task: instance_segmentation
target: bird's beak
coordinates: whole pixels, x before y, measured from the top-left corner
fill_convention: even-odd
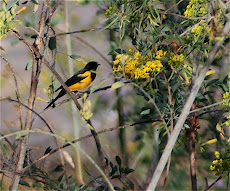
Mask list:
[[[98,63],[97,65],[99,66],[102,65]]]

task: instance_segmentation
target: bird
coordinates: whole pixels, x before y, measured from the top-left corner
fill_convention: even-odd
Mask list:
[[[90,61],[92,62],[88,62],[86,66],[82,69],[77,72],[64,83],[68,86],[68,87],[70,91],[75,93],[82,89],[86,88],[88,86],[93,82],[96,77],[96,71],[99,65],[96,61]],[[61,90],[57,96],[53,99],[52,100],[44,110],[48,109],[51,106],[60,98],[66,94],[66,92],[62,85],[60,87],[55,90],[55,92]]]

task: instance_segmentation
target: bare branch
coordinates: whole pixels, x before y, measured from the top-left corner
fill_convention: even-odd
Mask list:
[[[219,180],[223,178],[221,175],[220,177],[219,177],[212,183],[208,186],[207,178],[206,181],[206,189],[205,187],[204,191],[207,191],[216,184]]]
[[[1,55],[0,56],[5,62],[6,62],[10,69],[14,79],[16,90],[15,89],[16,96],[18,101],[20,101],[20,91],[19,91],[17,79],[13,68],[12,66],[8,61],[8,60]],[[21,129],[23,129],[22,114],[22,109],[20,105],[19,106],[19,117]]]
[[[157,120],[145,120],[147,121],[136,122],[132,124],[128,124],[120,126],[110,128],[99,131],[98,131],[97,135],[112,131],[125,128],[135,126],[141,124],[148,123],[156,121]],[[28,170],[31,166],[39,162],[40,161],[41,161],[55,153],[62,149],[66,148],[66,147],[70,146],[70,143],[68,143],[64,145],[51,151],[52,152],[48,153],[40,158],[36,160],[31,164],[24,168],[24,171]],[[71,141],[72,144],[73,142],[73,144],[81,141],[93,136],[92,134],[88,134],[88,135],[81,137],[75,140]]]
[[[84,32],[97,31],[104,29],[102,28],[94,28],[90,29],[86,29],[74,31],[69,32],[65,32],[52,35],[51,37],[59,36],[71,34],[84,33]]]

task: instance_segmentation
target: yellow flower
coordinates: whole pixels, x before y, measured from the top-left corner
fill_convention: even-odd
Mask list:
[[[203,7],[201,7],[199,11],[199,13],[204,15],[208,13],[207,12],[205,8]]]
[[[223,175],[224,175],[229,172],[230,166],[229,156],[227,155],[221,155],[219,151],[216,151],[215,154],[216,159],[212,161],[212,164],[210,166],[210,170],[214,172],[214,174],[218,176]]]
[[[135,53],[131,50],[128,51],[133,55],[122,54],[118,54],[116,57],[116,58],[113,63],[113,72],[116,73],[121,73],[123,76],[124,77],[128,79],[133,78],[137,79],[141,78],[144,79],[149,78],[152,73],[156,72],[160,72],[163,66],[160,60],[146,61],[147,58],[144,56],[138,51],[135,52]],[[161,57],[165,55],[167,53],[161,50],[157,52],[158,57]]]
[[[230,93],[228,92],[227,92],[223,94],[223,99],[226,99],[230,97]]]
[[[155,61],[150,61],[146,62],[146,67],[152,68],[150,69],[154,72],[160,72],[160,70],[161,70],[163,66],[160,60],[153,60]]]
[[[166,52],[162,50],[160,50],[156,52],[156,59],[160,59],[159,60],[166,55]]]
[[[135,51],[134,58],[136,60],[137,60],[141,58],[141,55],[139,51],[137,51],[136,53]]]
[[[135,71],[135,79],[142,78],[149,78],[150,77],[148,72],[146,70],[142,70],[139,68],[138,67]]]
[[[215,154],[214,154],[217,159],[220,159],[220,155],[219,151],[215,151]]]
[[[212,165],[214,165],[218,164],[218,160],[214,160],[212,163]]]
[[[225,92],[223,95],[223,105],[226,105],[224,106],[230,107],[230,92]]]
[[[191,32],[195,34],[196,35],[200,34],[202,32],[203,28],[203,27],[198,24],[196,24],[194,28],[193,28]]]
[[[224,123],[228,126],[230,126],[230,115],[228,116],[227,117],[227,121]]]
[[[210,166],[210,170],[213,171],[215,170],[215,167],[211,165]]]
[[[128,51],[130,52],[128,53],[133,53],[133,49],[130,48]]]
[[[205,16],[207,13],[206,9],[207,5],[206,1],[202,0],[190,0],[189,4],[186,8],[186,12],[185,10],[184,14],[187,18],[188,17]]]
[[[178,54],[180,55],[172,53],[169,59],[169,64],[175,66],[180,66],[184,61],[184,55],[182,54]]]

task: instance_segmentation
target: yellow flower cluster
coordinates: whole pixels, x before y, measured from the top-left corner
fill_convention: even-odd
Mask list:
[[[182,54],[178,54],[180,55],[172,53],[171,53],[170,57],[168,62],[169,62],[170,65],[176,66],[180,66],[184,61],[184,55]]]
[[[156,52],[156,59],[160,59],[159,60],[166,55],[166,51],[160,50]]]
[[[218,176],[223,175],[228,172],[229,172],[230,168],[230,161],[227,159],[222,158],[222,157],[219,151],[216,151],[215,154],[216,159],[212,161],[212,164],[210,165],[210,169],[213,173],[214,171],[214,174]]]
[[[187,17],[205,16],[207,13],[206,8],[207,10],[207,2],[204,0],[190,0],[189,4],[186,8],[186,12],[185,10],[184,15]]]
[[[191,32],[195,34],[196,35],[200,34],[202,32],[203,28],[201,25],[197,24],[196,24],[192,30]]]
[[[202,20],[197,24],[195,25],[191,31],[193,33],[194,33],[195,36],[197,36],[202,32],[208,32],[209,30],[208,26],[207,25],[204,20]]]
[[[228,116],[227,117],[227,121],[224,123],[228,126],[230,126],[230,115]]]
[[[223,95],[223,105],[230,107],[230,92],[225,92]]]
[[[116,57],[115,61],[113,63],[113,72],[116,73],[122,73],[125,78],[130,79],[134,78],[137,79],[141,78],[144,79],[149,78],[152,73],[156,72],[160,72],[163,66],[160,60],[145,61],[148,59],[146,57],[142,56],[140,52],[138,51],[134,52],[133,51],[133,55],[122,54],[118,54]],[[158,55],[164,55],[164,53],[162,53]],[[131,49],[129,52],[132,53]]]

